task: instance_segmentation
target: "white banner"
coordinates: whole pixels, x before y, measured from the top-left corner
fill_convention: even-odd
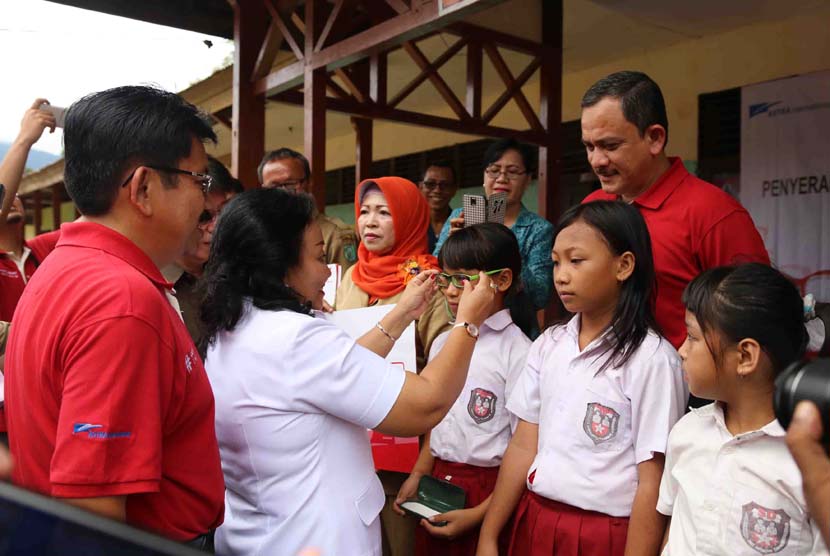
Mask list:
[[[336,311],[332,313],[324,313],[322,316],[335,324],[352,337],[356,339],[368,332],[389,312],[394,308],[394,304],[380,305],[364,308]],[[415,372],[416,367],[415,324],[413,321],[404,331],[397,340],[386,358],[391,363],[411,372]]]
[[[774,265],[797,283],[803,294],[812,293],[821,301],[830,301],[830,71],[826,71],[742,87],[740,199],[750,213],[764,240]]]

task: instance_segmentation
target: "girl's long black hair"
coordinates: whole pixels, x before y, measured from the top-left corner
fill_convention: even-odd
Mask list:
[[[654,316],[654,301],[656,293],[656,283],[650,236],[645,220],[635,207],[620,201],[595,201],[571,207],[561,218],[554,233],[554,242],[559,233],[572,224],[582,221],[597,231],[615,256],[630,252],[634,255],[635,263],[633,272],[622,285],[616,308],[611,321],[611,341],[608,348],[610,355],[603,365],[602,370],[612,365],[618,367],[626,363],[646,337],[650,328],[659,332]]]
[[[808,337],[803,318],[803,301],[795,285],[778,271],[766,265],[755,263],[720,267],[707,270],[690,282],[683,294],[683,302],[689,312],[695,315],[708,347],[719,367],[726,347],[722,342],[709,341],[713,336],[720,335],[727,342],[734,344],[745,338],[755,339],[770,358],[776,374],[792,362],[803,356],[808,342]]]
[[[287,271],[299,263],[304,233],[316,214],[313,200],[309,195],[289,193],[279,189],[254,189],[237,195],[226,205],[218,219],[211,245],[210,254],[200,286],[202,293],[201,318],[205,326],[205,334],[201,342],[202,349],[206,350],[220,332],[233,330],[243,315],[245,299],[249,299],[255,307],[266,310],[289,310],[309,314],[310,308],[284,281]]]
[[[441,268],[466,269],[476,269],[482,271],[489,271],[505,268],[512,269],[513,281],[505,296],[505,305],[510,311],[512,320],[528,337],[533,338],[538,335],[538,328],[532,303],[524,288],[520,278],[522,265],[521,256],[517,239],[510,229],[500,224],[492,223],[485,223],[464,228],[450,235],[443,245],[438,257]]]

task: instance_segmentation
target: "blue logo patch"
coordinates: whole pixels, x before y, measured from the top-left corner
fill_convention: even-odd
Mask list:
[[[103,429],[103,425],[87,423],[75,423],[73,426],[73,435],[87,433],[87,438],[94,439],[100,439],[123,438],[130,437],[131,433],[129,432],[108,432],[96,429]]]
[[[763,114],[768,112],[770,108],[782,103],[782,101],[768,102],[750,105],[749,108],[749,118],[752,118],[758,115]]]

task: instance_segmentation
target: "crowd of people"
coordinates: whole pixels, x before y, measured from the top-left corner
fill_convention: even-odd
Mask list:
[[[598,80],[582,98],[582,140],[601,187],[552,224],[527,209],[521,200],[535,173],[533,149],[510,138],[493,142],[481,165],[483,193],[506,195],[504,223],[465,225],[463,210],[449,206],[459,187],[452,165],[433,160],[418,184],[393,175],[365,180],[354,190],[355,227],[319,212],[308,192],[311,171],[304,155],[286,147],[268,152],[258,168],[259,184],[241,184],[204,147],[217,138],[206,115],[177,95],[150,87],[120,87],[88,95],[68,108],[64,134],[66,187],[81,217],[48,234],[24,240],[24,207],[16,195],[29,149],[55,122],[39,98],[23,116],[20,134],[0,165],[0,181],[8,192],[0,205],[0,345],[5,397],[0,426],[11,454],[0,453],[0,471],[18,485],[94,512],[218,554],[354,554],[615,556],[709,554],[828,554],[830,535],[830,466],[815,405],[799,404],[788,433],[773,412],[774,380],[788,364],[829,347],[824,319],[805,326],[804,303],[792,282],[773,267],[749,213],[730,195],[688,173],[681,160],[666,155],[669,126],[659,85],[642,73],[625,71]],[[421,436],[419,456],[409,473],[376,472],[366,429],[401,437]],[[465,507],[416,520],[405,511],[429,477],[463,488]],[[327,312],[384,305],[394,306],[356,340],[321,315]],[[417,372],[408,372],[384,359],[411,324],[416,331]],[[546,327],[540,317],[555,292],[569,317]],[[333,305],[323,299],[333,263],[344,271]]]

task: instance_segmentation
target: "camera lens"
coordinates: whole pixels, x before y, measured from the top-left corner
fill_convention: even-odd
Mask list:
[[[785,429],[789,427],[796,405],[801,401],[805,400],[814,402],[818,408],[821,416],[823,431],[822,443],[826,448],[830,442],[830,359],[823,358],[810,361],[801,361],[793,363],[777,377],[774,399],[774,406],[776,418]]]

